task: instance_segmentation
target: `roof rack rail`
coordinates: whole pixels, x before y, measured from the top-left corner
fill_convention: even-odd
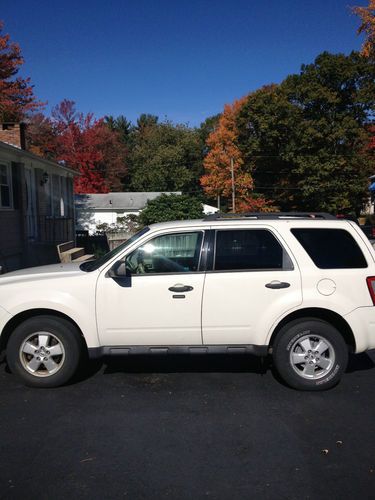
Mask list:
[[[234,220],[241,219],[239,220],[254,219],[309,219],[332,220],[337,220],[336,217],[328,213],[322,212],[253,212],[242,213],[238,214],[234,213],[219,213],[210,214],[204,217],[204,221],[211,221],[225,219]]]

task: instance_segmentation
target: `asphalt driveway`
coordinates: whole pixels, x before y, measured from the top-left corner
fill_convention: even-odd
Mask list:
[[[259,359],[244,356],[140,357],[111,360],[104,364],[90,364],[89,372],[81,373],[71,385],[53,390],[39,390],[22,387],[8,371],[4,362],[0,368],[0,498],[55,499],[63,498],[202,499],[319,499],[374,498],[375,482],[375,397],[375,354],[352,357],[348,372],[339,386],[325,393],[301,393],[281,385]]]

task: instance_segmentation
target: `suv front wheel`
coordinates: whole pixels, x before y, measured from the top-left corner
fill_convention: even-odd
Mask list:
[[[278,333],[273,346],[273,359],[276,370],[284,381],[292,387],[301,390],[324,390],[332,387],[337,384],[346,368],[348,360],[348,348],[342,336],[337,329],[330,324],[322,320],[306,318],[294,321],[284,326]]]
[[[11,335],[7,347],[7,360],[10,370],[20,378],[26,385],[34,387],[56,387],[64,384],[72,377],[78,366],[82,349],[82,343],[79,332],[74,325],[62,318],[44,315],[31,318],[25,321],[17,327]]]

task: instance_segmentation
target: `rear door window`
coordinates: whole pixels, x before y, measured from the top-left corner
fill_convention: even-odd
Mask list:
[[[215,251],[214,270],[219,271],[254,270],[258,270],[293,269],[293,265],[288,255],[274,235],[269,230],[259,229],[252,229],[250,230],[218,230],[216,233],[216,244]]]
[[[366,260],[361,250],[351,234],[347,231],[342,229],[308,228],[295,228],[290,230],[308,254],[318,268],[327,269],[367,268],[367,264]]]

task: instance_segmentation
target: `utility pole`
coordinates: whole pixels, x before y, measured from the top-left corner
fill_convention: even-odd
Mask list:
[[[235,213],[235,192],[234,173],[234,165],[233,158],[230,159],[231,168],[231,172],[232,190],[232,212]]]
[[[217,204],[218,210],[220,213],[220,207],[221,209],[220,204],[220,194],[218,194],[217,197]]]

